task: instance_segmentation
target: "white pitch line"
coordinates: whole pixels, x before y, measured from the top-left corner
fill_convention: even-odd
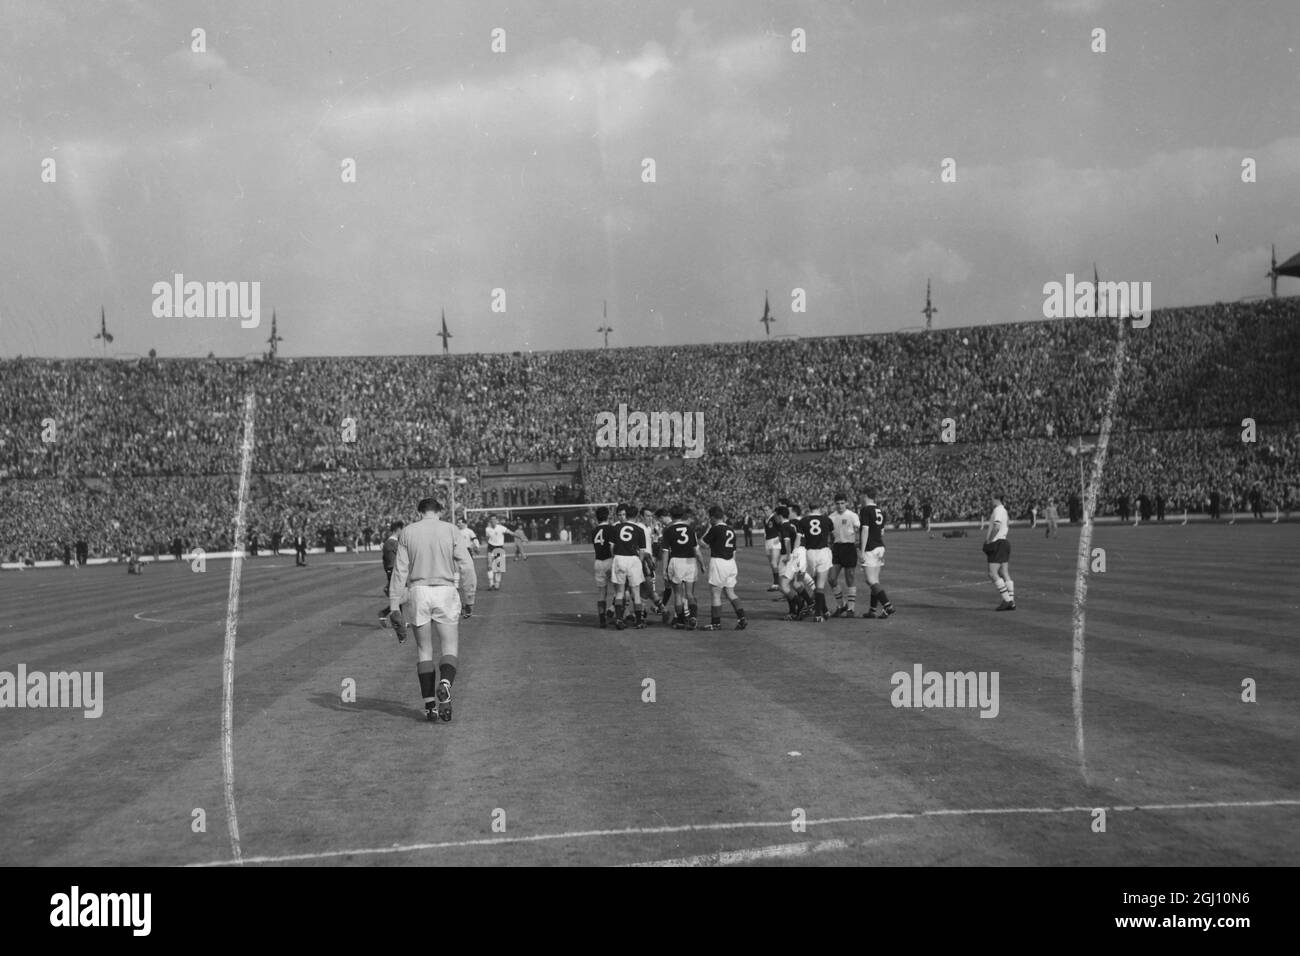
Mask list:
[[[734,851],[728,851],[677,858],[624,864],[628,867],[688,867],[725,866],[748,863],[760,860],[800,857],[818,853],[849,849],[853,844],[849,841],[837,840],[780,844]]]
[[[790,818],[773,821],[748,821],[573,831],[512,837],[508,836],[308,853],[246,857],[241,862],[246,864],[300,862],[353,856],[390,855],[423,851],[624,836],[668,835],[692,832],[710,832],[752,829],[779,829],[792,827]],[[1100,808],[1111,812],[1184,810],[1293,806],[1300,807],[1300,798],[1262,801],[1232,801],[1103,807],[1089,806],[1057,807],[946,809],[904,812],[893,812],[805,821],[808,827],[944,817],[1088,813]],[[198,867],[227,866],[240,861],[219,860],[187,865]]]
[[[1094,454],[1090,479],[1083,501],[1083,524],[1079,537],[1072,616],[1072,661],[1071,666],[1072,702],[1076,740],[1076,752],[1079,770],[1084,782],[1088,782],[1083,716],[1083,683],[1085,652],[1085,612],[1091,556],[1093,521],[1104,468],[1113,416],[1122,377],[1126,342],[1124,331],[1127,318],[1120,317],[1111,382],[1106,397],[1100,432]]]
[[[223,699],[221,733],[224,796],[230,841],[235,864],[242,862],[233,781],[233,701],[234,655],[238,618],[240,579],[243,557],[240,551],[232,557],[229,584],[225,637],[223,653]],[[246,395],[240,475],[234,539],[238,543],[244,540],[245,518],[254,442],[254,424],[255,392],[250,388]]]

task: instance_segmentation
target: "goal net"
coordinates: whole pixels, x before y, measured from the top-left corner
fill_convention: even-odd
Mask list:
[[[595,514],[597,507],[608,507],[612,513],[618,503],[597,503],[556,504],[512,507],[470,508],[463,509],[466,520],[482,542],[488,518],[494,515],[507,529],[507,543],[511,542],[516,532],[521,532],[527,543],[558,543],[581,544],[590,543],[592,533],[597,524]]]

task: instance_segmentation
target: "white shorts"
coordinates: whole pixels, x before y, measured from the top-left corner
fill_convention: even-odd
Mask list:
[[[830,548],[820,548],[818,549],[808,549],[807,554],[807,570],[809,574],[815,575],[823,571],[829,571],[832,563],[832,552]]]
[[[779,576],[787,580],[793,580],[799,575],[807,572],[807,550],[802,547],[796,547],[791,554],[783,557]]]
[[[774,551],[778,556],[781,551],[781,540],[778,536],[777,538],[765,539],[765,549],[769,556],[769,561]]]
[[[488,571],[500,574],[505,574],[507,566],[505,554],[503,550],[495,550],[491,554],[488,560]]]
[[[606,587],[609,583],[613,559],[596,559],[594,562],[594,576],[596,586],[601,588]]]
[[[615,555],[612,560],[612,579],[615,585],[628,585],[638,588],[644,581],[644,576],[641,558],[637,556]]]
[[[864,559],[863,563],[866,568],[878,569],[883,566],[885,549],[881,546],[864,553]]]
[[[410,615],[406,622],[420,626],[431,622],[446,624],[453,624],[459,622],[461,611],[461,599],[456,587],[448,585],[415,585],[408,589],[406,607]]]
[[[729,588],[735,588],[737,581],[737,568],[734,558],[711,558],[709,568],[709,584],[714,587]]]
[[[695,558],[686,558],[676,557],[669,560],[667,572],[668,579],[672,584],[693,583],[697,580],[697,562]]]

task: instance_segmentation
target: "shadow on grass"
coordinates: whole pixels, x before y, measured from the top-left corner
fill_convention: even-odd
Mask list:
[[[323,708],[341,712],[365,712],[380,713],[422,723],[426,722],[423,710],[408,704],[395,701],[374,699],[362,697],[352,703],[343,703],[337,694],[316,694],[309,697],[311,702]]]

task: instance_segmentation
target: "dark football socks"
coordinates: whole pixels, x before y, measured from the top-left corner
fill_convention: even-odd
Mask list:
[[[423,702],[428,705],[436,702],[436,687],[438,680],[438,666],[436,662],[431,661],[418,661],[417,668]]]
[[[455,655],[443,655],[440,659],[438,666],[440,673],[441,679],[448,681],[449,684],[454,684],[458,662],[458,657]]]

